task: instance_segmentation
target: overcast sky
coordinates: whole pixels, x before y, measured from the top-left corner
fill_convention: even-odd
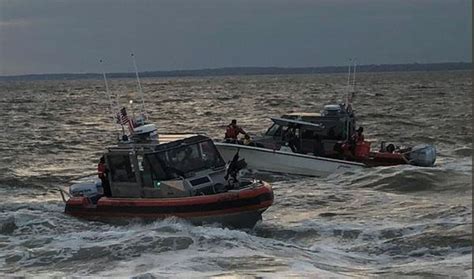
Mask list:
[[[472,31],[471,0],[172,0],[166,1],[152,0],[0,0],[0,75],[39,73],[71,73],[100,72],[99,58],[105,60],[105,71],[120,72],[134,70],[129,54],[134,51],[140,71],[247,66],[270,66],[293,67],[345,65],[349,57],[357,57],[360,64],[379,64],[471,61]]]

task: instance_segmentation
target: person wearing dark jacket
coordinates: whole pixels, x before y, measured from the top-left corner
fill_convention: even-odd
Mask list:
[[[296,136],[296,131],[295,127],[288,127],[285,133],[284,134],[283,139],[291,149],[294,153],[298,152],[299,148],[299,139],[297,135]]]
[[[325,156],[325,153],[324,146],[319,135],[315,135],[314,138],[313,152],[314,156]]]

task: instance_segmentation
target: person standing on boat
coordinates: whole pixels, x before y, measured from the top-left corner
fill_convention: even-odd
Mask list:
[[[107,175],[107,171],[108,172],[106,168],[105,160],[104,156],[101,156],[101,157],[98,164],[98,176],[101,180],[104,194],[104,196],[109,197],[111,197],[111,193],[110,186]]]
[[[237,125],[237,120],[233,119],[229,125],[227,126],[225,134],[225,140],[229,142],[236,142],[239,134],[247,135],[247,134],[242,128]]]
[[[362,142],[364,141],[363,128],[364,127],[359,127],[356,132],[353,136],[353,142],[355,143]]]
[[[299,139],[296,134],[296,127],[294,126],[289,126],[285,132],[284,132],[282,137],[283,141],[285,141],[287,145],[294,153],[298,152],[299,143]]]
[[[350,144],[350,150],[353,156],[354,155],[355,157],[355,150],[358,143],[364,142],[363,127],[359,127],[356,131],[351,137]]]
[[[318,134],[316,134],[314,135],[313,144],[313,155],[315,156],[319,156],[324,157],[325,155],[324,145],[323,144],[321,139]]]

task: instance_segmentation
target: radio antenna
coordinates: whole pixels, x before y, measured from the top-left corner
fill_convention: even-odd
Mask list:
[[[109,112],[111,116],[112,122],[114,124],[115,124],[115,120],[113,112],[113,103],[111,98],[111,94],[109,88],[107,79],[105,71],[103,65],[103,61],[101,58],[99,61],[101,65],[102,72],[105,85],[106,92],[109,104]]]
[[[354,59],[353,70],[353,76],[352,91],[355,92],[356,77],[356,73],[357,61],[358,60]]]
[[[347,83],[346,94],[346,98],[345,103],[347,107],[350,102],[350,96],[349,98],[350,91],[351,73],[351,65],[352,59],[349,59],[348,70]]]
[[[103,61],[101,58],[99,61],[101,65],[103,77],[104,79],[106,89],[106,93],[108,98],[109,104],[109,108],[112,121],[113,124],[118,124],[121,126],[122,130],[122,136],[125,133],[123,125],[120,117],[116,120],[113,112],[114,110],[114,106],[113,102],[109,88],[107,79],[105,71],[103,65]],[[116,108],[118,112],[118,109],[119,103],[118,94],[116,94]],[[120,133],[119,136],[120,138]]]
[[[144,118],[147,119],[145,108],[143,92],[140,80],[136,63],[135,57],[133,53],[131,53],[131,55],[133,62],[134,67],[137,81],[137,86],[140,96],[142,105],[141,108],[142,111],[140,112],[142,113]]]

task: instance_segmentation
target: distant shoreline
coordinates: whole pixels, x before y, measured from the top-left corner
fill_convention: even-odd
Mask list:
[[[216,76],[253,75],[274,75],[297,74],[315,74],[338,73],[346,73],[348,69],[347,66],[326,66],[322,67],[229,67],[206,69],[184,70],[158,71],[150,71],[140,72],[140,77],[146,78],[151,77],[193,77]],[[396,72],[419,71],[438,71],[461,70],[472,70],[472,63],[462,62],[449,62],[445,63],[433,63],[421,64],[417,63],[407,64],[385,64],[357,65],[357,72]],[[0,81],[31,80],[63,80],[86,79],[102,79],[102,74],[98,73],[64,73],[62,74],[34,74],[22,75],[0,76]],[[136,73],[107,73],[107,78],[134,78]]]

